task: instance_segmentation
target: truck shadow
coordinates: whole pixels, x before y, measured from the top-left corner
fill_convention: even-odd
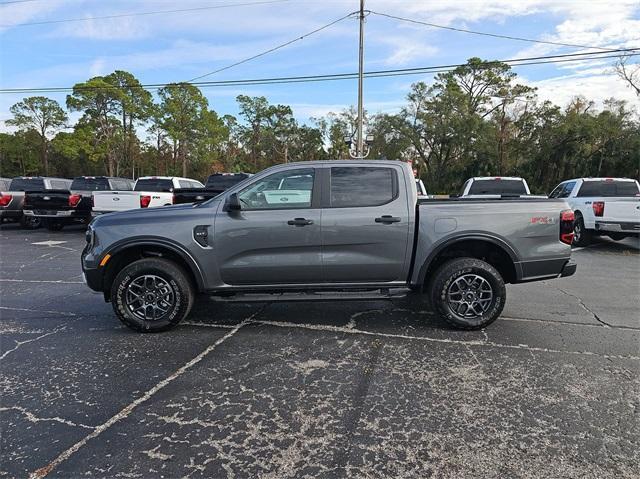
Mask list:
[[[391,337],[423,337],[449,339],[474,340],[485,338],[484,331],[462,331],[454,329],[441,319],[418,298],[371,301],[338,301],[330,302],[322,301],[254,303],[233,303],[216,301],[206,297],[199,297],[186,323],[207,326],[229,326],[238,324],[244,320],[268,326],[298,328],[341,333],[381,334]]]

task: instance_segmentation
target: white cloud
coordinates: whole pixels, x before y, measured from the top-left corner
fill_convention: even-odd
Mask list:
[[[603,101],[612,98],[629,101],[630,105],[639,105],[638,98],[625,84],[621,79],[602,69],[599,73],[587,75],[574,75],[562,76],[536,81],[531,81],[520,76],[519,81],[529,86],[537,87],[538,97],[542,100],[548,100],[560,106],[566,106],[575,96],[583,96],[595,102],[598,107],[602,107]]]

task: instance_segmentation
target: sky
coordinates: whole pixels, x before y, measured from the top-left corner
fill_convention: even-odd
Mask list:
[[[304,35],[359,8],[359,0],[253,0],[0,0],[0,88],[70,87],[93,76],[108,74],[117,69],[131,71],[142,83],[162,83],[184,81],[224,67]],[[640,0],[366,0],[365,9],[445,26],[547,41],[608,48],[640,47]],[[534,43],[481,36],[435,28],[370,14],[365,24],[365,70],[381,70],[464,63],[468,58],[507,59],[590,51],[580,48]],[[358,20],[349,17],[328,28],[267,55],[207,77],[202,80],[223,80],[357,72],[358,63]],[[582,95],[599,103],[612,96],[640,106],[634,93],[612,72],[613,59],[604,60],[515,67],[519,82],[538,88],[538,96],[564,106],[574,95]],[[236,95],[266,96],[270,102],[290,105],[300,122],[357,104],[357,84],[355,80],[324,82],[203,88],[211,107],[220,114],[237,114]],[[433,82],[433,75],[421,75],[366,79],[364,86],[365,107],[369,113],[395,113],[402,107],[413,81]],[[0,94],[0,130],[10,130],[3,121],[11,117],[9,108],[25,94]],[[123,15],[180,9],[192,11],[128,16]],[[64,105],[66,93],[44,94]],[[99,16],[118,16],[105,19],[90,19]]]

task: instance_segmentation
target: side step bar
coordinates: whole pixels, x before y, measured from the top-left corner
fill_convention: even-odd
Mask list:
[[[310,301],[334,301],[338,300],[342,301],[347,300],[359,301],[368,300],[388,300],[405,298],[411,291],[409,288],[400,288],[388,289],[384,289],[365,291],[318,291],[284,292],[269,293],[259,292],[244,292],[232,293],[226,292],[217,294],[213,293],[209,293],[210,298],[215,301],[235,303],[240,302],[287,302]]]

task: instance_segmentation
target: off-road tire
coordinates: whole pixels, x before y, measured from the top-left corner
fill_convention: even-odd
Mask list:
[[[581,214],[576,214],[574,225],[574,233],[573,246],[579,247],[583,247],[589,245],[592,241],[592,232],[585,227],[583,218]]]
[[[117,274],[111,288],[110,295],[113,310],[120,320],[128,327],[139,332],[159,332],[171,329],[187,317],[193,305],[194,299],[194,288],[186,272],[178,265],[172,261],[160,258],[143,258],[127,265]],[[133,306],[129,305],[127,301],[131,283],[145,276],[158,277],[165,282],[173,295],[173,303],[165,314],[156,319],[142,319],[132,311]]]
[[[42,219],[33,216],[29,216],[23,215],[20,219],[20,226],[24,229],[32,230],[40,228],[42,224]]]
[[[64,225],[61,221],[50,220],[46,220],[44,224],[45,227],[50,231],[60,231],[63,229]]]
[[[504,307],[506,296],[506,290],[502,276],[494,267],[484,261],[468,257],[463,257],[447,261],[438,268],[429,284],[427,293],[434,309],[445,321],[457,329],[470,330],[481,329],[489,325],[499,317]],[[450,289],[455,281],[462,278],[476,276],[481,278],[490,286],[492,297],[483,313],[473,317],[469,317],[456,313],[452,308],[449,302]]]

